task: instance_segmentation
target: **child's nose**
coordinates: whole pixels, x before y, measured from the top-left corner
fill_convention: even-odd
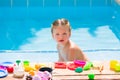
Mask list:
[[[63,35],[60,35],[60,38],[63,38]]]

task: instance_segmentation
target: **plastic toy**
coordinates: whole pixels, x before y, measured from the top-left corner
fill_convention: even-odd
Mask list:
[[[95,74],[88,74],[88,76],[89,80],[94,80]]]
[[[86,63],[83,68],[85,70],[90,70],[90,68],[94,65],[90,62],[86,62]]]
[[[74,60],[74,64],[78,66],[83,68],[86,63],[85,61],[78,60]]]
[[[2,62],[1,65],[5,67],[7,69],[8,73],[13,73],[13,68],[14,64],[11,62]]]
[[[52,73],[53,69],[48,67],[43,67],[38,70],[40,71],[44,71],[42,72],[47,71],[49,71],[47,72]]]
[[[20,64],[21,62],[22,61],[18,60],[15,62],[18,64],[14,66],[14,69],[13,76],[18,78],[22,78],[24,75],[24,71],[22,65]]]
[[[23,65],[25,66],[29,66],[29,63],[31,62],[27,61],[23,61]]]
[[[115,65],[119,62],[116,60],[111,60],[110,63],[110,68],[111,70],[115,70]]]
[[[8,66],[7,68],[6,66],[8,73],[13,73],[14,69],[13,70],[13,66]]]
[[[17,65],[19,65],[21,62],[21,60],[16,60]]]
[[[67,66],[68,69],[71,70],[75,70],[78,66],[73,63],[69,63]]]
[[[42,67],[41,66],[40,64],[35,64],[35,69],[38,70]]]
[[[66,68],[66,63],[64,62],[55,62],[55,68],[59,68],[64,69]]]
[[[13,66],[15,64],[12,62],[4,62],[0,63],[0,65],[7,67],[8,66]]]
[[[120,72],[120,63],[119,63],[115,65],[115,70],[116,72]]]
[[[2,69],[0,69],[0,78],[3,78],[7,76],[8,74],[6,70]]]
[[[79,73],[83,72],[83,69],[80,67],[79,67],[75,69],[75,72]]]
[[[0,78],[3,78],[7,76],[8,74],[7,70],[4,66],[0,65]]]
[[[34,78],[31,80],[51,80],[52,78],[51,74],[47,71],[41,72],[42,71],[38,71],[36,75],[32,77]]]
[[[35,75],[35,71],[34,70],[30,70],[29,73],[32,77],[33,76]]]

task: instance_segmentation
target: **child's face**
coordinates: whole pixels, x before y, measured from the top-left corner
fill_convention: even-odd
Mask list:
[[[69,39],[70,37],[70,33],[68,28],[64,27],[57,27],[53,29],[53,34],[52,35],[54,39],[55,39],[58,44],[65,45]]]

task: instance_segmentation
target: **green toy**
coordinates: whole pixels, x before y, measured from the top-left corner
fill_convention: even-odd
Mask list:
[[[75,72],[79,73],[83,72],[83,71],[82,67],[79,67],[75,69]]]
[[[120,72],[120,63],[119,63],[115,65],[115,70],[116,72]]]
[[[93,73],[89,74],[88,75],[89,80],[94,80],[95,74],[91,74]]]
[[[16,60],[17,65],[19,65],[21,61],[22,60]]]
[[[89,70],[92,66],[93,68],[93,66],[92,62],[87,62],[83,68],[83,70]]]

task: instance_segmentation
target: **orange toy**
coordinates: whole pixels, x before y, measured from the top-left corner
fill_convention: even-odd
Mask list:
[[[35,72],[32,70],[30,70],[29,73],[32,77],[33,76],[35,75]]]

